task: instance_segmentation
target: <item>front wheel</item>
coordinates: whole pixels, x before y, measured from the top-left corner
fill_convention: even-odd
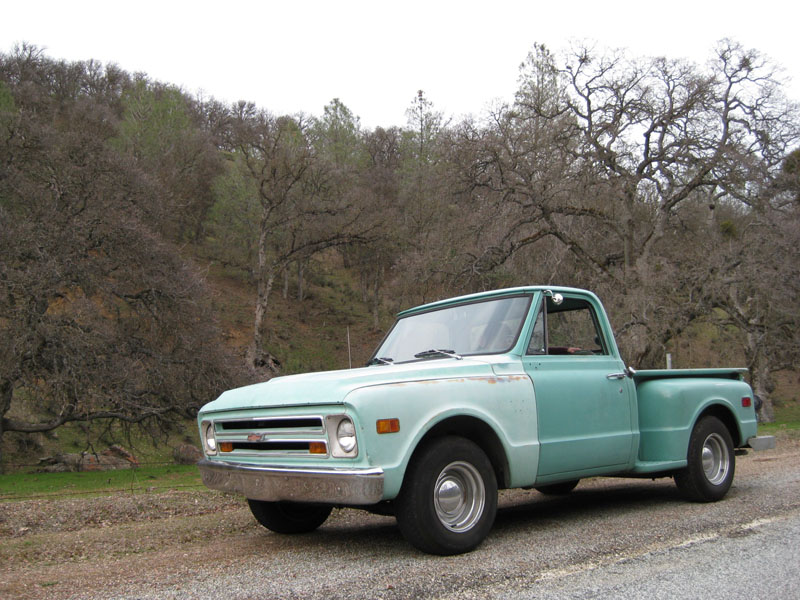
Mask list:
[[[248,504],[253,515],[261,525],[277,533],[288,534],[306,533],[315,530],[325,522],[332,510],[332,506],[289,502],[273,502],[248,499]]]
[[[675,482],[682,494],[689,500],[700,502],[708,502],[720,500],[726,495],[733,481],[735,469],[735,458],[732,439],[729,430],[717,417],[707,416],[697,422],[691,434],[687,456],[688,466],[674,475]]]
[[[421,450],[410,465],[400,494],[396,503],[396,515],[401,532],[412,545],[425,552],[442,555],[460,554],[472,550],[485,539],[492,527],[497,509],[497,484],[494,471],[486,454],[475,443],[463,438],[452,436],[437,439]]]

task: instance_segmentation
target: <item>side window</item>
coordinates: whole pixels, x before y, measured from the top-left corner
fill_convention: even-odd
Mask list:
[[[561,305],[554,305],[551,299],[547,298],[546,311],[539,312],[527,350],[528,355],[598,355],[607,353],[593,308],[587,301],[573,298],[565,298]]]

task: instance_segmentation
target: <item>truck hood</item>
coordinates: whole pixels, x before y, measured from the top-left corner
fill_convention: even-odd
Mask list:
[[[359,388],[378,385],[397,384],[423,380],[484,376],[492,376],[494,372],[490,362],[474,358],[466,357],[461,360],[449,358],[439,358],[397,365],[378,365],[362,368],[277,377],[265,382],[227,391],[201,409],[201,413],[282,406],[303,406],[321,404],[342,404],[350,392]]]

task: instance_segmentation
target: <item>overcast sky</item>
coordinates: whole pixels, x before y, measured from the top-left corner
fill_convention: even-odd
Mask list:
[[[796,3],[774,0],[747,1],[675,0],[658,2],[578,0],[556,2],[492,0],[474,1],[303,0],[218,2],[173,0],[124,2],[112,0],[9,1],[0,12],[0,51],[9,52],[17,42],[27,41],[45,49],[48,56],[70,60],[94,59],[116,63],[129,72],[141,71],[158,80],[225,101],[249,100],[276,113],[306,112],[317,116],[331,99],[340,98],[368,127],[406,124],[406,111],[419,88],[446,116],[479,115],[493,99],[510,100],[516,87],[519,65],[535,42],[542,42],[555,51],[568,47],[570,41],[590,40],[601,48],[627,48],[633,56],[656,55],[706,62],[716,42],[726,36],[767,55],[795,80],[786,88],[788,96],[800,101],[800,61],[796,37],[798,19]]]

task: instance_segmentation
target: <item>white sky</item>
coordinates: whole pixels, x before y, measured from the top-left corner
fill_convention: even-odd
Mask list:
[[[369,127],[406,124],[406,111],[419,88],[445,116],[479,115],[493,99],[511,100],[517,83],[518,66],[536,41],[554,50],[566,48],[571,40],[592,40],[601,48],[627,48],[632,55],[660,55],[706,62],[716,41],[727,36],[768,56],[795,80],[786,90],[791,99],[800,100],[800,57],[796,36],[799,11],[793,1],[753,0],[592,1],[430,0],[284,0],[238,1],[174,0],[123,2],[112,0],[40,0],[9,2],[0,11],[0,52],[10,52],[15,43],[26,41],[45,49],[48,56],[70,60],[94,59],[116,63],[129,72],[142,71],[155,79],[228,102],[244,99],[277,113],[306,112],[317,116],[331,99],[338,97]]]

